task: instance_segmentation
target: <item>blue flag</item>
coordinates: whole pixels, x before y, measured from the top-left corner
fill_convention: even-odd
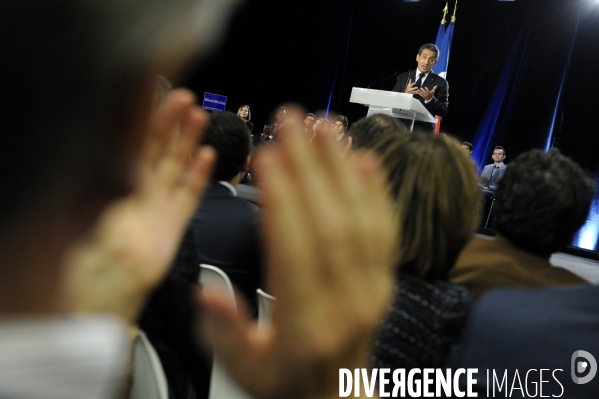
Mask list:
[[[437,47],[440,47],[445,33],[445,28],[444,21],[446,20],[443,20],[440,25],[438,31],[435,42],[435,45],[437,45]]]
[[[433,68],[433,72],[434,72],[444,78],[446,78],[447,74],[450,52],[454,29],[455,22],[451,21],[448,26],[444,33],[442,40],[439,41],[440,32],[443,27],[443,25],[439,28],[439,32],[437,36],[436,44],[440,51],[439,58],[437,64]]]

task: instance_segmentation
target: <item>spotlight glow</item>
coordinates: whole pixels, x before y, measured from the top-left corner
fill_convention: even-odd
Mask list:
[[[589,220],[584,224],[576,235],[573,244],[573,246],[593,251],[597,249],[598,238],[599,234],[599,222]]]

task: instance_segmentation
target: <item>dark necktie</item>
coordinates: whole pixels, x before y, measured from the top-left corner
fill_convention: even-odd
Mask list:
[[[418,77],[417,81],[416,79],[415,87],[420,88],[422,84],[422,79],[424,75],[424,74],[421,73]]]

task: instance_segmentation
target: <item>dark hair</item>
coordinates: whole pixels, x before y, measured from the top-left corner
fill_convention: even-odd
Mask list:
[[[244,121],[231,112],[225,112],[223,113],[215,113],[210,116],[210,121],[205,131],[200,144],[203,145],[208,145],[214,148],[217,155],[217,159],[212,176],[212,180],[223,181],[229,181],[243,169],[247,158],[251,152],[251,136]]]
[[[307,113],[304,119],[306,119],[308,117],[313,117],[315,121],[316,119],[316,115],[312,113],[308,113],[308,115]]]
[[[419,56],[422,52],[425,49],[436,53],[436,58],[438,59],[440,52],[439,48],[434,44],[430,43],[427,43],[420,46],[418,53]]]
[[[473,145],[469,142],[465,142],[467,141],[461,143],[461,144],[466,146],[468,147],[470,152],[473,152]]]
[[[400,224],[399,251],[399,266],[401,271],[414,275],[429,281],[440,279],[445,280],[459,253],[475,231],[478,224],[481,201],[476,181],[475,166],[469,157],[453,138],[415,132],[414,134],[387,135],[376,141],[373,150],[379,155],[383,165],[387,171],[391,194],[394,200],[396,213]]]
[[[0,74],[2,80],[0,125],[5,131],[22,133],[4,135],[1,158],[3,171],[11,171],[3,176],[3,187],[9,195],[4,195],[0,203],[0,231],[7,232],[26,215],[49,204],[50,199],[62,204],[71,203],[83,205],[92,202],[99,206],[131,189],[131,166],[144,135],[139,132],[151,108],[154,95],[149,77],[158,69],[169,70],[184,63],[198,44],[186,38],[189,29],[197,32],[199,26],[192,11],[197,7],[192,0],[185,0],[175,5],[165,0],[121,3],[95,0],[79,2],[66,1],[30,3],[13,0],[4,0],[0,14],[3,47]],[[154,27],[142,35],[140,29],[152,23]],[[14,154],[26,154],[27,160],[15,160]],[[173,27],[180,27],[186,36],[178,35]]]
[[[275,112],[275,115],[279,113],[278,112],[282,110],[285,111],[286,115],[288,114],[288,109],[286,107],[282,106],[281,106],[277,108]]]
[[[376,114],[369,117],[361,119],[354,123],[346,134],[350,137],[352,137],[352,146],[354,149],[358,149],[371,146],[375,139],[387,134],[399,135],[398,134],[408,133],[407,127],[400,121],[396,118],[382,114]]]
[[[502,151],[504,156],[506,155],[505,149],[501,146],[497,146],[493,149],[496,150],[500,150]]]
[[[515,245],[527,251],[544,256],[548,256],[571,242],[574,234],[585,222],[595,191],[595,184],[575,162],[564,156],[556,148],[546,153],[536,149],[522,154],[515,158],[506,169],[495,193],[495,226],[497,231]]]
[[[238,108],[237,115],[239,118],[241,112],[244,107],[247,108],[248,112],[247,120],[246,118],[245,121],[249,122],[251,119],[251,111],[249,105],[243,104]]]
[[[347,130],[348,125],[349,125],[347,117],[346,117],[343,115],[338,115],[338,116],[334,118],[334,122],[335,122],[339,121],[343,123],[344,126]]]

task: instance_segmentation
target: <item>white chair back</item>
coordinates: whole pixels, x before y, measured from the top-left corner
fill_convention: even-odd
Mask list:
[[[231,302],[236,308],[236,304],[234,292],[232,284],[228,276],[219,268],[211,265],[201,264],[200,267],[200,273],[199,282],[203,285],[203,289],[209,290],[216,289],[226,291]]]
[[[268,294],[261,289],[257,289],[256,291],[258,298],[258,325],[260,329],[267,325],[272,321],[272,316],[275,304],[276,299],[273,295]]]
[[[216,354],[215,353],[211,376],[210,389],[208,399],[252,399],[250,395],[241,389],[234,380],[230,377]],[[201,264],[199,283],[203,285],[203,289],[208,290],[214,289],[223,290],[227,292],[232,305],[236,306],[234,291],[230,280],[226,274],[219,268],[211,265]]]
[[[129,394],[129,399],[168,399],[168,383],[160,360],[154,348],[143,331],[140,331],[134,345],[133,359],[132,382]]]

